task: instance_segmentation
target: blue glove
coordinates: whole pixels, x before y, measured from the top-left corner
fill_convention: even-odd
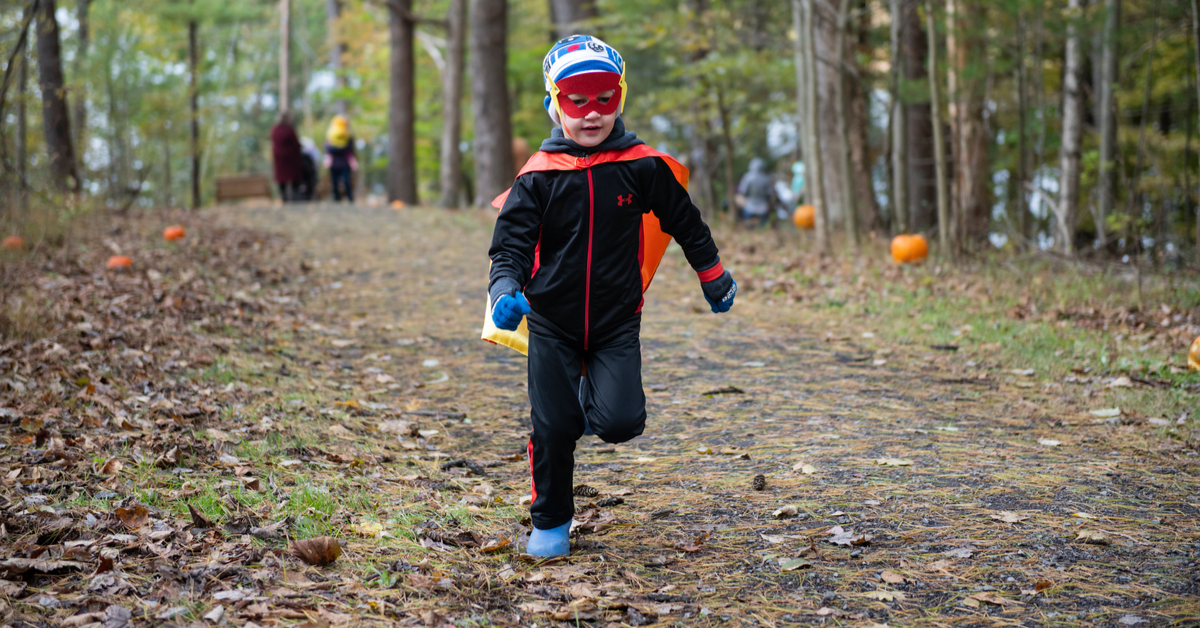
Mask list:
[[[713,313],[723,313],[729,311],[732,306],[737,290],[737,285],[729,272],[725,271],[721,276],[711,281],[703,282],[701,286],[706,300],[709,304]]]
[[[530,305],[521,292],[517,292],[512,295],[503,295],[496,300],[492,310],[492,321],[498,328],[510,331],[516,331],[523,317],[531,311]]]

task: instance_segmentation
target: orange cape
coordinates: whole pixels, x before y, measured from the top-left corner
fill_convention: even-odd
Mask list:
[[[650,157],[662,158],[682,186],[687,190],[689,174],[687,168],[671,157],[643,144],[620,151],[606,151],[583,158],[579,158],[560,153],[536,152],[526,163],[517,176],[536,171],[558,171],[583,170],[600,164],[627,161]],[[639,255],[643,294],[648,288],[672,237],[662,231],[657,216],[652,212],[643,213]],[[528,355],[528,333],[527,322],[524,318],[515,332],[497,328],[492,321],[490,298],[485,297],[486,308],[482,336],[483,340],[509,347],[523,354]],[[501,210],[510,190],[506,190],[493,200],[492,205]],[[540,264],[540,242],[535,252],[534,274]]]

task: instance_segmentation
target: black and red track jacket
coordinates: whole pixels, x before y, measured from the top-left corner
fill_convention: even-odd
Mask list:
[[[531,307],[531,329],[536,331],[542,321],[588,348],[589,337],[597,336],[641,310],[643,289],[640,261],[643,213],[654,212],[663,232],[673,237],[681,247],[690,265],[706,279],[719,268],[718,249],[699,211],[662,157],[652,156],[588,165],[604,153],[577,156],[580,169],[531,171],[517,177],[499,213],[489,253],[492,262],[489,287],[506,278],[520,286]]]

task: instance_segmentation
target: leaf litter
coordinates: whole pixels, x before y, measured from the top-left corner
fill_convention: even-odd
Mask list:
[[[1065,404],[1024,387],[980,386],[956,370],[979,356],[968,342],[925,363],[917,348],[887,345],[888,367],[909,371],[920,388],[897,392],[887,374],[860,369],[852,333],[794,335],[780,330],[824,325],[821,313],[761,287],[771,279],[747,273],[734,324],[718,334],[716,317],[680,316],[671,304],[698,297],[682,257],[669,253],[647,298],[642,342],[657,358],[643,362],[652,424],[641,439],[615,446],[581,440],[576,481],[586,481],[568,560],[526,561],[519,556],[529,529],[523,360],[461,332],[477,324],[478,258],[491,232],[487,217],[408,209],[409,227],[396,229],[397,214],[315,206],[283,227],[289,239],[316,243],[304,253],[276,234],[282,209],[218,210],[180,246],[133,253],[144,274],[88,272],[86,256],[54,258],[7,283],[49,302],[83,304],[46,317],[62,330],[54,339],[5,340],[0,346],[0,419],[12,426],[3,455],[4,593],[13,595],[2,611],[30,618],[62,617],[62,625],[177,620],[185,612],[209,622],[442,623],[479,620],[505,626],[539,619],[571,622],[686,623],[714,615],[741,624],[833,618],[903,626],[931,613],[953,622],[980,612],[1019,614],[1038,624],[1051,612],[1116,617],[1152,598],[1161,617],[1195,615],[1180,557],[1161,551],[1196,535],[1195,513],[1184,505],[1197,483],[1186,473],[1188,444],[1129,439],[1131,424],[1072,424],[1073,445],[1031,448],[1024,444],[1057,435],[1046,415],[1069,421],[1097,406],[1085,397]],[[1078,536],[1076,512],[1096,513],[1112,531],[1143,542],[1097,546]],[[759,235],[718,233],[738,267],[763,267]],[[1137,561],[1136,592],[1113,596],[1115,566]],[[417,304],[400,312],[383,293],[402,284]],[[135,216],[119,237],[125,250],[140,251]],[[446,381],[428,380],[423,361],[436,354]],[[351,226],[346,241],[323,236],[334,222]],[[696,444],[722,454],[694,467]],[[1015,603],[1027,589],[1040,596],[1037,608]],[[889,270],[888,281],[909,282],[911,273]],[[895,418],[918,416],[916,432]],[[1098,460],[1086,448],[1117,452]],[[829,608],[826,590],[847,608]],[[815,290],[795,284],[784,296]],[[772,479],[754,492],[754,476]],[[446,237],[473,244],[445,247]]]

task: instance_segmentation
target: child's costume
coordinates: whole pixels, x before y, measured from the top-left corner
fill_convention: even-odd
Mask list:
[[[617,119],[607,139],[591,148],[575,143],[557,127],[518,176],[512,188],[495,201],[500,208],[490,252],[489,321],[496,324],[484,337],[521,350],[525,338],[517,324],[526,314],[529,391],[533,429],[528,446],[533,486],[532,520],[536,530],[562,530],[562,539],[573,515],[573,453],[576,441],[587,431],[611,443],[625,442],[642,433],[647,416],[640,376],[640,331],[642,296],[671,237],[679,243],[690,265],[697,271],[713,312],[729,310],[737,286],[720,264],[717,247],[686,190],[687,171],[673,159],[645,145]],[[554,114],[581,117],[591,110],[610,116],[624,98],[624,65],[619,55],[604,43],[588,36],[575,36],[556,43],[544,65]],[[562,104],[559,87],[571,94],[599,94],[615,88],[609,103],[590,102],[584,107]]]

